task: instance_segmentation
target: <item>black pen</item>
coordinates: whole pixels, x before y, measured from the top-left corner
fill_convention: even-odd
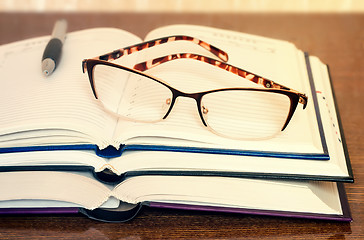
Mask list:
[[[58,20],[55,24],[52,34],[51,39],[48,43],[44,51],[42,59],[42,71],[45,76],[47,76],[51,74],[56,68],[59,62],[62,50],[62,48],[66,35],[67,25],[67,21],[63,19],[62,20]]]

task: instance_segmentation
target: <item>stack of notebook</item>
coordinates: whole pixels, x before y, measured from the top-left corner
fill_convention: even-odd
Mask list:
[[[90,29],[68,33],[63,48],[61,60],[53,74],[47,77],[42,74],[40,64],[44,48],[51,37],[47,36],[7,44],[0,47],[0,95],[2,99],[0,106],[0,213],[8,214],[23,213],[83,213],[89,217],[105,221],[125,221],[134,217],[144,207],[170,208],[335,220],[352,221],[343,183],[354,181],[327,66],[317,58],[301,51],[289,42],[219,29],[187,25],[174,25],[155,29],[147,35],[145,41],[172,36],[190,36],[177,41],[175,37],[126,50],[122,48],[143,42],[139,37],[123,30],[106,28]],[[184,93],[192,93],[230,88],[269,88],[266,79],[300,93],[297,107],[287,126],[272,136],[253,139],[244,133],[232,137],[219,134],[204,124],[203,119],[213,115],[189,97],[178,97],[168,117],[156,122],[134,121],[123,117],[108,109],[94,90],[94,83],[84,71],[88,70],[83,59],[98,60],[127,67],[162,81]],[[253,101],[236,106],[228,111],[261,107]],[[110,88],[106,98],[113,98],[113,92],[132,95],[132,90],[116,89],[104,84]],[[248,124],[244,131],[267,133],[266,129],[252,130]],[[262,116],[252,121],[257,122],[269,111],[270,107],[261,109]],[[145,94],[146,102],[152,102],[153,95]],[[233,66],[245,71],[239,72],[228,66]],[[170,99],[166,99],[165,105],[170,105]],[[226,116],[226,124],[232,126]]]

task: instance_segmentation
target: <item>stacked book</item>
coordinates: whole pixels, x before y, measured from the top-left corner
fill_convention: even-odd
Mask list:
[[[353,181],[353,175],[327,66],[317,58],[299,50],[290,42],[213,28],[190,25],[171,25],[152,30],[143,40],[131,33],[118,29],[104,28],[90,29],[68,33],[63,48],[61,60],[53,74],[47,77],[42,74],[40,64],[44,48],[49,40],[49,36],[34,38],[0,46],[0,95],[2,99],[0,106],[0,214],[28,213],[82,213],[91,218],[107,221],[125,221],[134,217],[145,207],[169,208],[346,221],[352,221],[343,183]]]

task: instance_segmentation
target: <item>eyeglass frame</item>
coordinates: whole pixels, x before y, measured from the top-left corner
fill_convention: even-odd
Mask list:
[[[290,99],[290,106],[288,114],[285,122],[281,130],[282,131],[286,128],[292,117],[294,113],[299,102],[299,96],[295,93],[287,90],[281,89],[249,88],[242,88],[238,87],[234,88],[226,88],[216,89],[205,91],[193,93],[186,93],[175,88],[169,85],[169,84],[162,80],[153,76],[151,76],[140,71],[106,61],[93,59],[87,59],[84,63],[84,69],[87,71],[91,87],[94,95],[96,99],[98,99],[97,90],[96,92],[93,70],[96,65],[105,65],[118,68],[147,78],[157,82],[163,85],[169,89],[172,93],[172,97],[168,111],[166,113],[160,120],[166,119],[170,113],[178,97],[185,97],[194,99],[196,101],[198,110],[199,116],[202,122],[205,127],[209,127],[204,117],[203,108],[201,101],[203,96],[207,94],[216,92],[225,91],[237,90],[244,91],[249,91],[270,92],[282,94],[286,96]]]
[[[308,97],[304,94],[268,79],[231,65],[226,63],[228,60],[228,54],[222,50],[197,38],[183,35],[174,35],[176,36],[171,36],[159,38],[133,45],[124,48],[118,49],[103,55],[89,59],[84,59],[82,62],[82,68],[84,73],[87,70],[91,87],[95,98],[98,99],[93,78],[93,67],[98,64],[102,64],[126,70],[143,76],[149,78],[162,84],[171,90],[173,97],[169,108],[166,114],[161,120],[166,118],[171,111],[178,96],[180,96],[192,98],[196,100],[199,114],[204,126],[208,127],[208,125],[204,119],[201,110],[201,100],[204,95],[213,92],[229,90],[241,90],[264,91],[274,92],[283,94],[289,97],[291,103],[289,112],[287,116],[286,121],[281,130],[282,132],[284,130],[290,121],[299,103],[303,104],[303,109],[305,109],[307,105]],[[185,93],[174,88],[162,80],[144,73],[143,72],[149,69],[172,60],[181,59],[183,58],[192,59],[201,61],[223,69],[262,86],[265,88],[226,88],[194,93]],[[225,62],[223,62],[202,55],[190,53],[184,53],[172,54],[139,63],[130,68],[109,62],[124,56],[155,46],[166,43],[180,40],[193,42],[204,48]]]

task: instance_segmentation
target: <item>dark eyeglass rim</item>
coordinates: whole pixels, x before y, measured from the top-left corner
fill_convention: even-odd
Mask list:
[[[186,93],[176,89],[169,85],[163,81],[157,78],[136,70],[123,66],[109,62],[101,60],[92,59],[88,59],[83,61],[83,72],[87,71],[91,87],[93,93],[95,98],[98,99],[97,92],[95,88],[95,84],[93,74],[95,65],[105,65],[117,68],[137,74],[155,81],[167,87],[172,93],[172,100],[169,108],[166,114],[162,119],[166,119],[170,113],[178,97],[184,97],[193,98],[197,102],[198,112],[201,120],[205,127],[209,127],[205,120],[203,116],[201,101],[202,97],[207,94],[215,92],[236,90],[249,91],[255,91],[268,92],[282,94],[286,96],[290,99],[290,106],[289,111],[284,124],[281,130],[282,131],[286,128],[290,121],[298,105],[300,96],[297,93],[282,89],[266,88],[224,88],[194,93]]]

